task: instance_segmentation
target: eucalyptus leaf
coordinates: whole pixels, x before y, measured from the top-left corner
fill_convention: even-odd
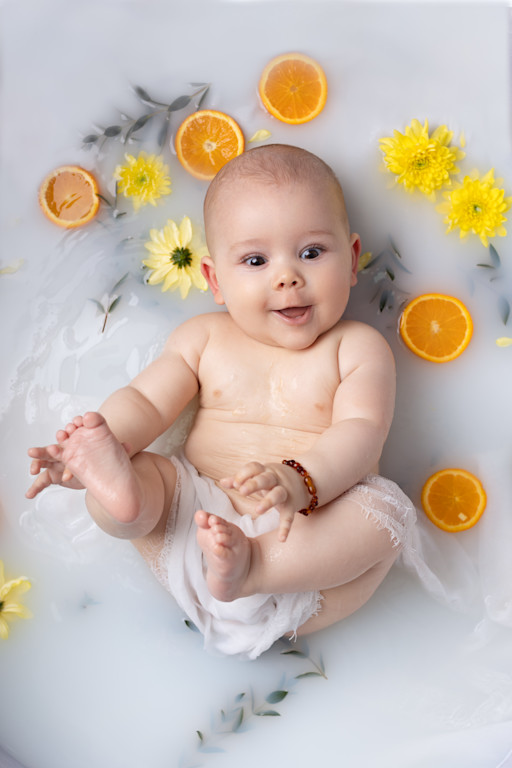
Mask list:
[[[92,144],[96,142],[99,138],[100,137],[96,134],[88,134],[83,140],[83,144]]]
[[[379,311],[382,312],[385,308],[388,302],[389,296],[389,291],[385,290],[384,290],[381,295],[379,303]]]
[[[182,109],[188,105],[191,100],[191,96],[184,95],[178,97],[170,104],[168,108],[168,112],[178,111]]]
[[[233,732],[237,732],[241,726],[243,722],[244,718],[244,707],[240,708],[239,713],[235,722],[232,729]]]
[[[245,692],[242,692],[235,697],[235,701],[238,702],[239,702],[246,696]]]
[[[110,313],[112,312],[119,303],[121,299],[121,296],[117,296],[112,302],[109,306],[107,312]]]
[[[478,263],[477,266],[483,268],[495,270],[495,266],[492,264],[482,263]]]
[[[108,138],[112,138],[119,135],[122,131],[122,127],[118,125],[111,125],[104,130],[104,136]]]
[[[132,134],[144,127],[148,121],[154,116],[154,113],[148,113],[138,118],[135,122],[128,130],[125,137],[125,141],[129,141],[128,140],[132,135]]]
[[[141,101],[146,104],[152,106],[166,106],[163,103],[152,99],[146,90],[139,86],[134,86],[133,89],[136,94]]]
[[[89,299],[89,301],[93,302],[101,313],[103,314],[107,311],[106,310],[102,304],[98,301],[94,299]]]
[[[499,268],[501,265],[501,261],[498,253],[495,247],[491,244],[489,246],[489,251],[491,259],[492,262],[494,267]]]
[[[498,302],[498,306],[503,324],[506,325],[509,319],[510,315],[511,307],[509,302],[504,296],[500,296]]]
[[[125,281],[129,275],[129,272],[127,272],[118,280],[111,290],[111,293],[114,293]]]
[[[193,622],[188,619],[185,619],[184,622],[188,629],[195,632],[199,632],[199,630]]]
[[[267,696],[265,700],[269,703],[279,703],[288,695],[288,691],[284,690],[276,690],[271,693]]]
[[[278,712],[274,710],[264,710],[266,711],[258,712],[253,713],[257,716],[265,717],[269,716],[278,717],[282,715]]]
[[[201,731],[197,730],[196,733],[201,743],[205,742],[204,741],[204,737]]]
[[[321,672],[311,671],[296,675],[294,679],[300,679],[308,677],[321,677],[323,676]]]
[[[294,655],[301,658],[308,658],[306,654],[301,651],[294,649],[290,649],[292,650],[283,651],[282,650],[281,655]]]
[[[170,121],[170,114],[171,113],[167,112],[163,123],[158,135],[157,140],[158,146],[161,151],[166,143],[169,129]]]
[[[385,269],[385,271],[389,278],[393,281],[395,280],[395,274],[392,269],[388,266]]]
[[[209,85],[208,85],[203,92],[198,102],[197,103],[197,109],[201,108],[206,97],[209,91]]]
[[[394,244],[393,240],[390,237],[390,246],[393,253],[397,258],[401,260],[402,258],[400,253]]]

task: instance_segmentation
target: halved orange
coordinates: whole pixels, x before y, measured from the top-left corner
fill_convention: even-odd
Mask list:
[[[274,116],[285,123],[294,124],[306,123],[314,118],[321,112],[325,105],[327,97],[327,82],[325,74],[320,65],[313,59],[301,53],[286,53],[276,57],[269,62],[262,73],[259,84],[259,94],[265,108]]]
[[[237,122],[227,114],[212,110],[199,110],[188,116],[179,127],[175,140],[175,146],[178,158],[185,169],[198,179],[209,180],[229,161],[243,152],[245,143],[243,134]]]
[[[69,165],[57,168],[46,177],[40,187],[39,194],[39,201],[44,214],[53,222],[59,226],[67,228],[77,227],[87,223],[95,216],[99,208],[98,185],[92,174],[79,166]]]
[[[444,469],[431,476],[424,485],[422,492],[422,504],[426,514],[433,523],[444,531],[454,532],[466,530],[476,524],[484,512],[486,505],[486,493],[480,481],[471,473],[463,469]]]
[[[401,314],[399,326],[400,335],[409,349],[417,355],[427,360],[438,363],[448,362],[459,356],[466,348],[470,342],[473,330],[472,319],[466,307],[459,299],[450,296],[437,294],[423,294],[409,302]]]

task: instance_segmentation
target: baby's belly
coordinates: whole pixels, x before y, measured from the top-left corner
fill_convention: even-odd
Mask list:
[[[272,462],[280,462],[286,458],[293,458],[308,450],[317,438],[318,434],[282,427],[252,423],[225,421],[199,414],[185,444],[185,455],[198,471],[216,481],[233,475],[241,467],[249,461]],[[235,491],[227,492],[239,514],[251,513],[258,499],[242,497]]]

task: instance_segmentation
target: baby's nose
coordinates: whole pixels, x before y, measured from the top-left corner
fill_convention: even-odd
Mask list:
[[[300,287],[303,285],[303,280],[298,271],[291,269],[285,269],[278,272],[275,277],[273,283],[273,288],[276,290],[280,290],[285,288]]]

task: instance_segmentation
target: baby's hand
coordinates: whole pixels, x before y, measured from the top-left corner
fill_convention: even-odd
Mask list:
[[[261,499],[255,510],[259,516],[275,506],[280,514],[280,522],[278,537],[280,541],[285,542],[287,538],[294,519],[295,513],[304,506],[304,499],[307,494],[299,476],[287,469],[281,464],[270,464],[264,465],[258,462],[250,462],[241,468],[234,476],[222,479],[221,483],[223,487],[236,489],[242,496],[259,495]]]

